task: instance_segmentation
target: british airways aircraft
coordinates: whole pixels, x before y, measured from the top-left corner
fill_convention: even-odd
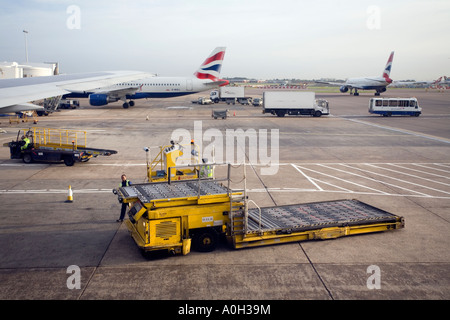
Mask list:
[[[108,71],[104,72],[97,72],[47,76],[27,78],[0,79],[0,113],[11,113],[37,110],[40,111],[45,108],[31,102],[55,96],[60,96],[75,91],[87,91],[102,87],[108,87],[118,83],[146,78],[150,75],[148,73],[133,71]]]
[[[163,98],[187,95],[227,85],[230,82],[219,78],[226,48],[224,47],[216,47],[192,76],[188,77],[166,77],[152,76],[140,80],[123,82],[112,86],[88,92],[84,91],[74,91],[70,94],[65,96],[74,97],[88,97],[90,105],[97,106],[107,105],[112,102],[123,101],[123,108],[127,108],[134,105],[134,99],[151,98]]]
[[[377,77],[351,78],[347,79],[345,83],[327,82],[323,82],[317,81],[315,82],[341,86],[340,87],[340,92],[344,93],[350,90],[351,95],[354,88],[354,95],[357,96],[359,95],[358,90],[375,90],[375,96],[379,96],[381,92],[385,92],[388,85],[392,83],[393,80],[390,77],[390,73],[392,65],[394,54],[393,50],[390,55],[381,77]]]

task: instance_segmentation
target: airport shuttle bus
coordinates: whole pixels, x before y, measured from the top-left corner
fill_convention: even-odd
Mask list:
[[[419,116],[422,110],[416,98],[371,98],[369,104],[369,113],[374,114],[379,114],[384,116],[401,115]]]

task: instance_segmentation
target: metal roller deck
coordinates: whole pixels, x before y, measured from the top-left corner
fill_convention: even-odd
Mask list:
[[[175,181],[170,184],[165,182],[157,183],[153,183],[139,184],[126,187],[120,187],[119,192],[124,202],[130,202],[139,199],[144,205],[158,200],[165,201],[172,199],[189,199],[195,197],[199,198],[202,197],[222,195],[228,197],[228,188],[212,180],[201,180],[201,183],[197,180],[193,180],[191,181]]]
[[[392,222],[396,221],[398,217],[383,210],[371,206],[356,200],[343,200],[337,201],[291,205],[275,207],[261,208],[261,223],[258,209],[248,209],[248,225],[247,232],[264,231],[298,231],[328,227],[336,227],[385,222]]]
[[[234,248],[242,248],[309,240],[330,239],[360,234],[379,232],[404,228],[404,221],[403,217],[395,215],[356,200],[340,200],[334,201],[291,205],[265,208],[257,209],[249,209],[245,225],[241,233],[236,233],[233,239]]]

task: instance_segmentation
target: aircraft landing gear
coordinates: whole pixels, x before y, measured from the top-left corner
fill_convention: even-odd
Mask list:
[[[135,102],[131,100],[128,103],[126,100],[127,99],[121,100],[124,101],[123,105],[122,105],[124,109],[126,109],[135,105]]]
[[[355,89],[354,96],[359,96],[359,94],[356,88]]]

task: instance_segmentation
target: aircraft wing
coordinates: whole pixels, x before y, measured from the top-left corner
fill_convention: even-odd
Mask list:
[[[327,84],[329,85],[342,86],[347,84],[343,82],[333,82],[317,81],[313,81],[320,84]]]
[[[224,86],[229,84],[229,81],[227,80],[219,79],[219,80],[211,82],[211,84],[217,85],[220,86]]]
[[[27,78],[5,79],[0,79],[0,113],[5,112],[16,112],[21,111],[36,110],[38,106],[28,103],[31,101],[62,95],[75,91],[90,91],[96,89],[113,85],[122,82],[137,80],[148,77],[148,73],[133,71],[106,71],[102,72],[73,74]],[[11,109],[15,111],[6,111]]]
[[[122,97],[127,95],[131,95],[140,90],[142,86],[141,85],[138,85],[134,86],[130,86],[122,88],[113,88],[109,89],[107,88],[94,90],[93,93],[96,94],[107,94],[108,96],[115,97]]]
[[[432,84],[435,82],[431,81],[393,81],[393,83],[391,84],[398,85],[410,85],[427,84]]]

